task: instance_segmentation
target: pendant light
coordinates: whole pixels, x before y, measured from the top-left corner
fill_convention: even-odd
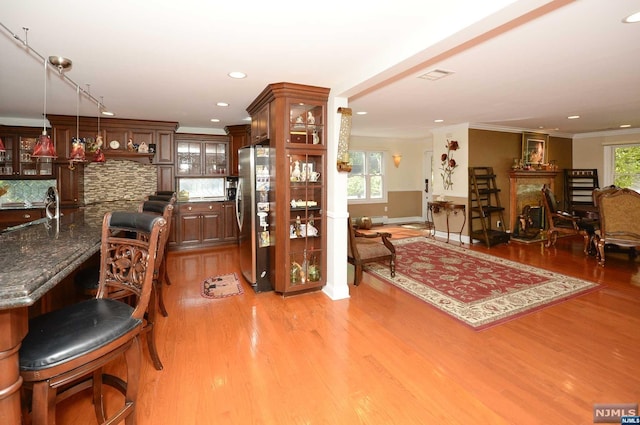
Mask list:
[[[6,160],[6,150],[1,137],[0,138],[0,162],[4,163]],[[4,174],[4,170],[3,173],[0,173],[1,174]]]
[[[43,123],[43,131],[33,150],[32,157],[45,159],[49,160],[56,157],[55,148],[46,130],[46,125],[47,117],[46,119],[47,84],[47,69],[48,71],[47,58],[44,61],[44,100]]]
[[[105,157],[102,148],[103,144],[103,140],[100,129],[100,117],[102,110],[102,96],[97,104],[98,105],[97,116],[97,124],[96,145],[95,143],[96,148],[92,162],[101,163],[105,163]]]
[[[81,162],[85,162],[85,147],[86,143],[84,138],[79,138],[79,127],[80,89],[78,85],[76,85],[77,91],[77,112],[76,133],[76,137],[71,140],[72,144],[71,145],[70,162],[69,167],[71,170],[75,169],[74,163]]]

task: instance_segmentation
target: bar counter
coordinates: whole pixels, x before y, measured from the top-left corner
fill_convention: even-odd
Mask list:
[[[20,389],[22,382],[19,373],[18,351],[22,340],[28,331],[28,308],[100,249],[101,229],[103,217],[106,212],[119,210],[136,211],[141,201],[116,201],[86,206],[72,212],[64,212],[60,219],[40,219],[26,225],[17,226],[12,230],[0,232],[0,424],[7,425],[20,424]]]

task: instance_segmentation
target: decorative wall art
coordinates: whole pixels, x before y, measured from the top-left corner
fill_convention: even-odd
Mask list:
[[[548,135],[531,133],[523,133],[522,150],[522,160],[524,164],[531,165],[546,164],[548,160],[547,156],[548,144]]]

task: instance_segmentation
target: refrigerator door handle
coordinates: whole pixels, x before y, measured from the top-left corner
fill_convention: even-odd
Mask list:
[[[240,205],[242,194],[242,182],[241,178],[238,182],[238,184],[235,202],[236,216],[238,226],[240,233],[242,230],[243,219],[242,214],[243,214],[242,210],[242,206]]]

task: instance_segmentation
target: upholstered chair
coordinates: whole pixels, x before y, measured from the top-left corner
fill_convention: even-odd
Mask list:
[[[391,277],[395,277],[395,259],[396,257],[395,248],[389,240],[392,234],[384,232],[368,233],[363,233],[356,230],[351,222],[348,218],[348,253],[347,258],[348,262],[354,265],[354,285],[358,286],[361,281],[363,272],[363,265],[372,262],[388,261],[390,269]]]
[[[605,261],[605,248],[608,244],[629,249],[629,255],[632,259],[637,255],[636,248],[640,246],[640,194],[633,190],[624,188],[610,192],[599,197],[598,204],[600,220],[600,227],[596,234],[599,264],[604,267]]]

